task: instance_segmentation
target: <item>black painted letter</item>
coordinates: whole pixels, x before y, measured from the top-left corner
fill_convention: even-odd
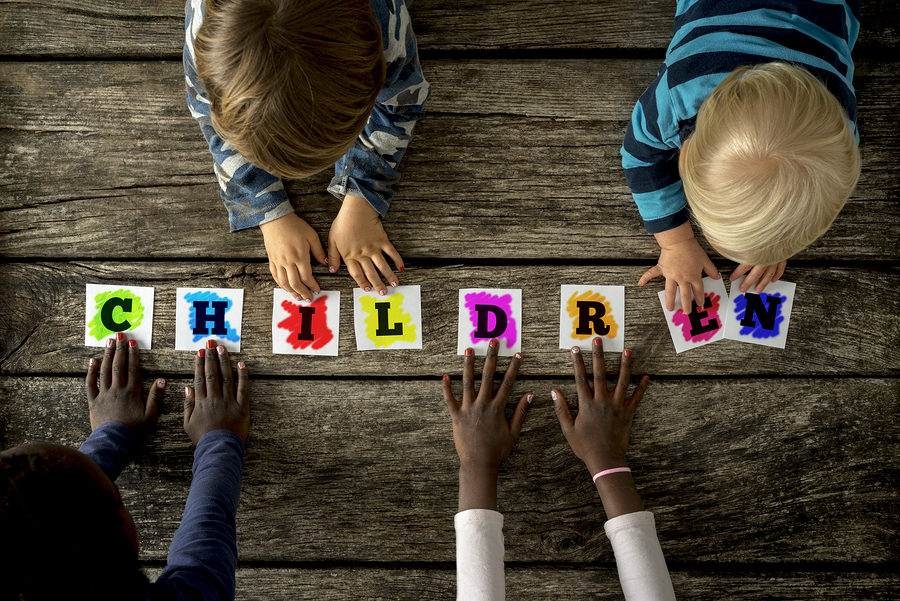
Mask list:
[[[700,334],[718,329],[720,327],[717,319],[711,317],[705,325],[702,320],[708,318],[708,313],[705,311],[700,311],[696,301],[692,301],[692,308],[691,312],[688,316],[691,324],[691,328],[690,332],[692,337]],[[710,297],[706,296],[704,302],[704,308],[708,309],[712,307],[712,302]]]
[[[606,309],[603,303],[595,301],[577,301],[576,305],[579,311],[579,317],[578,326],[575,331],[577,335],[590,335],[593,333],[597,335],[603,336],[608,334],[610,330],[609,326],[605,324],[602,318],[605,315]]]
[[[475,305],[475,309],[478,315],[476,331],[474,333],[475,338],[493,338],[503,334],[507,328],[508,322],[506,313],[499,307],[492,305]],[[489,313],[494,314],[496,323],[494,328],[488,332],[488,317]]]
[[[213,335],[222,336],[227,335],[228,331],[225,325],[224,315],[228,305],[228,301],[212,301],[213,316],[206,313],[210,305],[210,301],[194,301],[193,305],[195,313],[195,325],[193,329],[193,335]],[[214,326],[211,332],[208,331],[206,324],[212,320]]]
[[[119,332],[129,330],[132,325],[126,320],[119,323],[115,322],[112,316],[113,312],[116,307],[121,307],[123,311],[127,313],[132,311],[132,298],[125,299],[113,297],[106,301],[101,309],[100,316],[101,322],[104,327],[112,332]]]
[[[766,299],[768,303],[768,309],[763,307],[761,296],[754,294],[745,294],[746,306],[744,316],[740,322],[742,326],[749,327],[757,327],[753,318],[754,314],[759,321],[761,328],[768,330],[774,330],[777,308],[783,299],[770,295]]]
[[[315,313],[316,309],[315,307],[309,307],[299,306],[298,310],[301,317],[301,328],[296,339],[306,341],[310,341],[314,340],[314,336],[312,333],[312,317]]]
[[[403,325],[401,321],[391,326],[388,325],[388,314],[391,304],[390,302],[376,302],[374,305],[378,315],[378,326],[375,333],[376,336],[399,336],[403,334]]]

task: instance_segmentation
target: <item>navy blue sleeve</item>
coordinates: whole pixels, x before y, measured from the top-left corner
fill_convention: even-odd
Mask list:
[[[239,436],[227,430],[218,430],[203,435],[195,451],[193,469],[194,476],[181,524],[172,541],[165,569],[148,591],[148,599],[234,600],[235,596],[235,572],[237,560],[236,527],[235,518],[241,487],[244,445]]]
[[[96,428],[78,450],[95,462],[108,477],[114,482],[125,467],[130,463],[132,454],[136,452],[138,448],[137,437],[129,427],[121,423],[112,421],[101,424],[97,429]]]

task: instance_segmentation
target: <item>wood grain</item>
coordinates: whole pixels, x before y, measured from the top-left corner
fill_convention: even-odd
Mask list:
[[[446,2],[439,0],[414,0],[410,9],[419,47],[422,52],[454,50],[468,51],[590,49],[617,50],[656,49],[662,54],[671,37],[675,8],[672,0],[653,0],[637,3],[632,0],[595,0],[574,4],[557,4],[532,0],[494,0],[488,3],[465,0]],[[139,3],[118,3],[111,0],[86,0],[46,3],[35,0],[1,0],[0,5],[0,28],[5,34],[0,40],[0,55],[14,55],[114,58],[119,57],[180,57],[184,42],[184,2],[180,0],[146,0]],[[900,17],[896,3],[885,0],[867,0],[863,3],[863,23],[856,49],[874,50],[897,46],[898,36],[895,25]]]
[[[725,340],[676,356],[657,296],[661,282],[635,287],[641,268],[550,265],[468,267],[459,265],[407,269],[400,278],[403,285],[421,285],[423,320],[423,350],[356,352],[351,305],[353,281],[347,276],[316,273],[323,290],[341,290],[340,357],[301,357],[271,354],[271,331],[274,284],[264,263],[153,263],[73,262],[28,264],[12,263],[0,266],[0,279],[7,289],[0,304],[0,323],[4,324],[4,335],[0,340],[0,373],[82,373],[91,356],[99,356],[99,349],[84,347],[85,283],[142,285],[155,287],[153,349],[145,353],[145,364],[156,371],[184,374],[193,372],[190,353],[174,350],[175,288],[180,287],[244,288],[241,356],[257,373],[275,376],[315,375],[352,376],[435,376],[457,372],[458,289],[474,287],[523,289],[523,373],[531,375],[568,374],[570,369],[567,351],[559,350],[558,302],[560,284],[626,285],[626,345],[636,353],[635,373],[658,375],[897,375],[900,362],[900,298],[900,275],[895,267],[884,270],[837,268],[789,268],[784,279],[797,283],[797,294],[785,351]]]
[[[899,560],[895,458],[900,450],[900,422],[891,418],[899,409],[900,383],[897,379],[772,379],[680,379],[652,382],[636,419],[628,457],[645,505],[656,514],[660,542],[670,564],[696,563],[718,569],[732,563],[781,565],[811,562],[852,562],[881,565]],[[354,380],[337,383],[329,378],[274,380],[256,378],[251,384],[253,423],[248,443],[238,520],[240,560],[254,562],[453,562],[458,460],[453,445],[450,423],[437,381]],[[499,507],[504,514],[507,562],[581,563],[613,560],[603,529],[603,512],[584,466],[568,448],[546,395],[553,386],[575,398],[571,378],[517,381],[513,398],[533,389],[538,394],[515,450],[501,469]],[[146,451],[118,480],[125,502],[139,526],[143,559],[162,561],[180,518],[190,482],[191,445],[181,429],[180,390],[191,381],[174,378],[167,383],[166,410]],[[0,377],[0,448],[40,439],[78,446],[89,431],[82,377]]]
[[[645,233],[621,171],[619,148],[634,101],[656,72],[657,60],[567,61],[464,61],[426,63],[436,93],[429,103],[430,116],[418,126],[385,227],[405,260],[476,258],[637,260],[655,262],[659,254],[655,241]],[[265,251],[258,228],[227,236],[227,218],[212,171],[211,159],[198,127],[186,112],[180,63],[6,63],[0,81],[0,157],[0,255],[11,257],[264,259]],[[896,176],[900,147],[893,111],[900,102],[898,75],[889,63],[862,63],[858,70],[863,171],[858,189],[827,235],[798,255],[797,259],[896,260],[900,255],[900,180]],[[288,189],[297,211],[318,231],[324,242],[340,203],[324,191],[331,175],[321,174],[309,180],[290,182]]]

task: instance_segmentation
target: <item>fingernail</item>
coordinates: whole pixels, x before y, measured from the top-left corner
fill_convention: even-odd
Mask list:
[[[450,377],[447,375],[443,375],[443,380],[446,380]]]
[[[526,398],[526,402],[530,405],[532,403],[534,396],[532,393],[529,393]]]
[[[208,340],[206,344],[206,347],[209,349],[215,348],[216,344],[214,340]]]
[[[136,347],[137,346],[137,342],[133,339],[128,341],[128,346],[132,348]]]
[[[185,395],[186,397],[190,396],[190,389],[189,387],[185,387]]]
[[[241,362],[238,362],[238,367],[241,369],[245,369],[246,367],[245,363],[243,361],[239,361]]]
[[[520,353],[515,353],[514,357],[521,360],[522,358],[522,354]]]
[[[304,301],[303,300],[302,296],[298,295],[294,297],[294,300],[298,302]]]
[[[379,290],[378,292],[379,296],[385,296],[386,294],[386,290]]]
[[[312,295],[315,296],[317,296],[319,293],[319,291],[314,291],[316,290],[312,291]]]
[[[499,341],[495,339],[493,339],[489,341],[489,346],[492,347],[498,347],[499,345]]]
[[[220,345],[221,346],[217,346],[216,349],[218,354],[221,355],[225,353],[226,349],[225,347]]]
[[[336,270],[334,266],[329,266],[329,272],[333,274]]]
[[[125,337],[126,336],[122,333],[120,332],[116,334],[116,340],[119,341],[123,341]]]
[[[89,365],[93,366],[95,363],[95,361],[92,357],[89,361]]]
[[[554,401],[556,401],[558,400],[558,396],[555,390],[551,390],[551,396]]]
[[[108,348],[112,348],[115,344],[115,340],[111,338],[107,340],[107,346]]]
[[[401,266],[399,269],[401,272],[404,271],[405,268]]]
[[[397,282],[391,282],[391,286],[395,288],[399,285],[398,284]]]
[[[469,348],[465,349],[465,355],[468,356],[472,355],[474,353],[473,349]]]
[[[198,357],[199,357],[203,358],[205,355],[205,351],[204,349],[200,349],[199,351],[198,349]]]
[[[625,356],[627,357],[631,357],[632,355],[632,351],[628,349],[627,348],[624,352]]]
[[[571,350],[572,353],[575,354],[579,354],[580,352],[580,348],[577,346],[573,346]]]
[[[644,377],[645,383],[649,383],[650,379],[649,376],[646,376]]]
[[[602,339],[600,338],[595,338],[594,341],[594,345],[597,346],[602,346]]]
[[[363,288],[364,292],[368,292],[372,289],[371,288],[367,286]]]
[[[165,379],[161,378],[157,380],[157,385],[159,389],[164,389],[166,384],[166,383]]]

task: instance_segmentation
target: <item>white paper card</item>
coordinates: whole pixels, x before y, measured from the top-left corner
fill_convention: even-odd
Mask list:
[[[588,286],[562,285],[560,307],[560,332],[559,343],[561,349],[569,349],[576,345],[589,352],[594,339],[598,337],[602,338],[604,351],[620,352],[624,351],[624,333],[625,329],[624,310],[624,300],[625,288],[621,286]]]
[[[473,348],[475,355],[485,356],[491,339],[499,339],[499,356],[511,356],[521,351],[522,324],[521,315],[521,289],[476,289],[459,289],[458,355],[464,354],[466,348]]]
[[[729,301],[726,317],[725,338],[748,343],[784,349],[786,341],[796,286],[794,283],[783,281],[769,283],[762,294],[754,294],[752,286],[746,294],[739,291],[745,275],[731,283],[732,297]]]
[[[353,289],[354,323],[357,350],[422,349],[422,321],[420,285],[388,288],[385,296],[380,296],[373,291],[367,293],[358,288]]]
[[[206,340],[214,340],[217,345],[222,345],[230,352],[240,352],[243,299],[243,289],[220,289],[176,288],[176,321],[175,344],[176,350],[195,350],[206,347]]]
[[[677,354],[724,338],[724,310],[727,305],[728,297],[722,277],[716,280],[704,276],[703,281],[705,298],[704,305],[691,314],[685,314],[682,308],[680,289],[676,289],[675,310],[671,312],[665,309],[665,291],[659,291],[659,298]]]
[[[129,339],[137,340],[138,349],[151,350],[154,301],[154,287],[117,286],[86,284],[85,347],[104,347],[108,338],[112,337],[118,332],[126,332]]]
[[[274,288],[272,324],[272,336],[273,354],[288,354],[334,356],[338,356],[340,302],[340,291],[320,291],[311,302],[295,301],[292,296],[280,288]]]

